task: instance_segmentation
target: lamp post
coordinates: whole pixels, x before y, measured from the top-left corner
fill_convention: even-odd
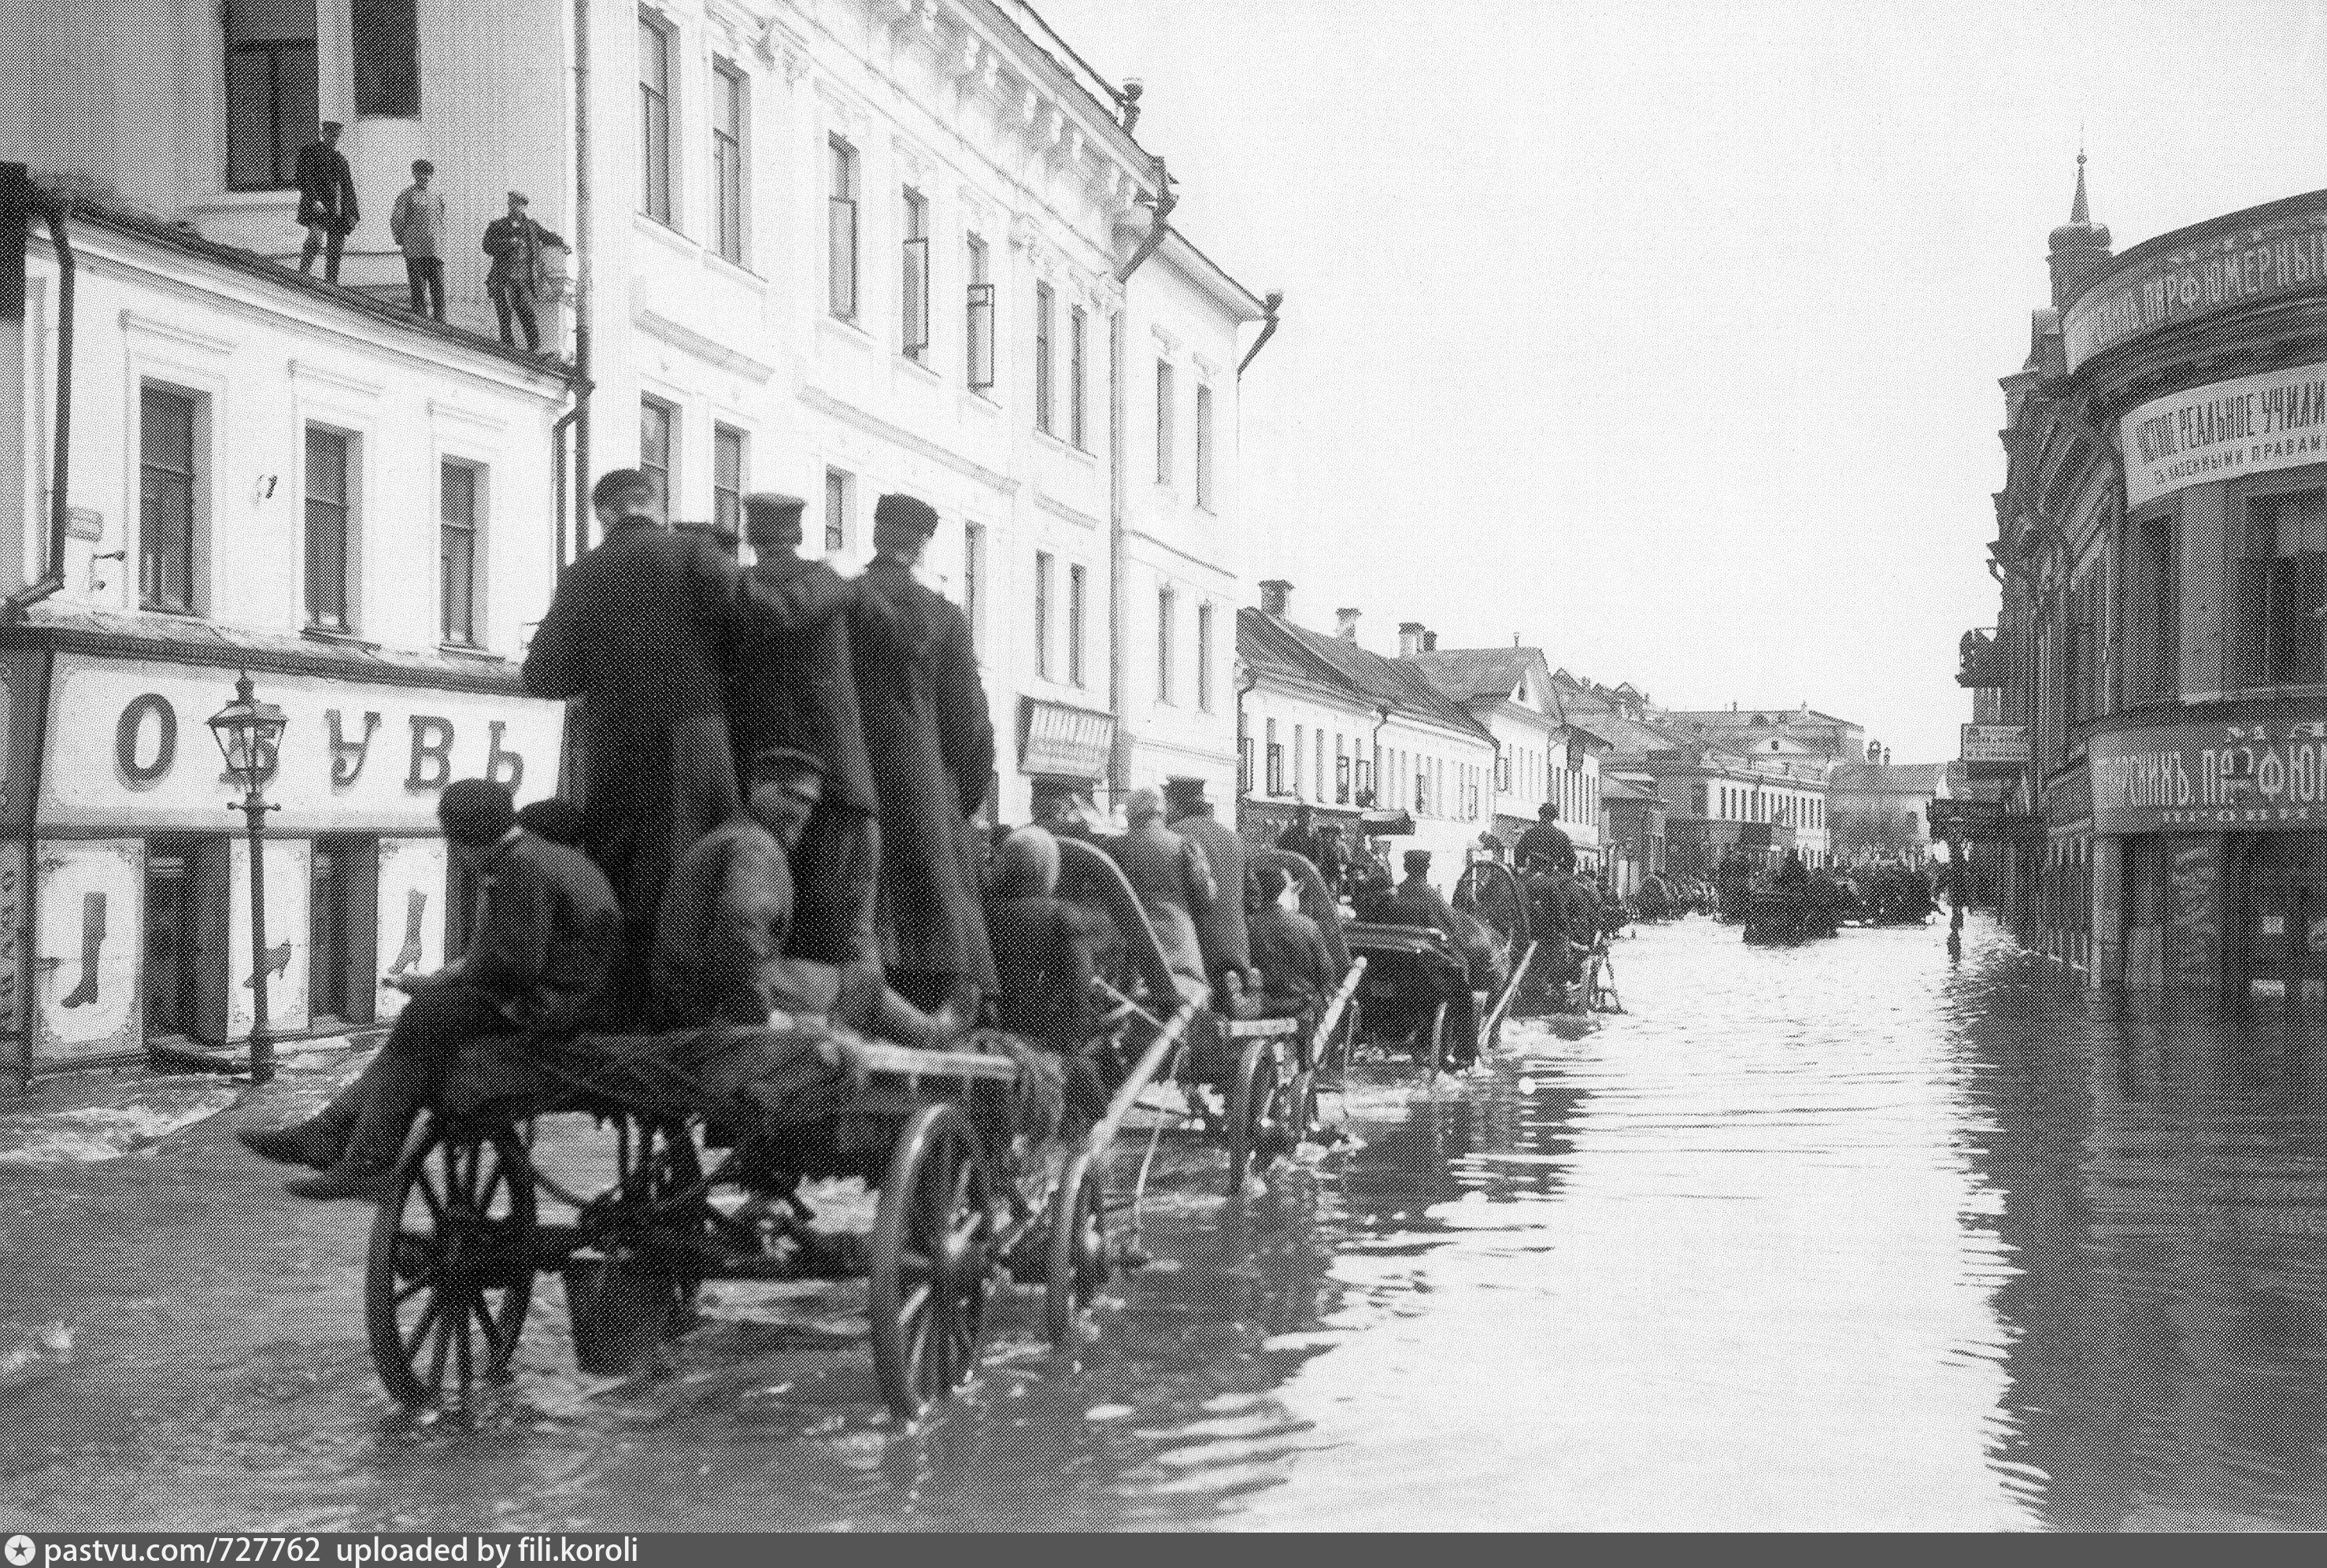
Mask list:
[[[249,854],[253,1015],[249,1037],[249,1067],[253,1083],[266,1083],[274,1074],[273,1043],[270,1036],[263,867],[263,841],[266,813],[277,807],[263,799],[261,786],[275,773],[286,718],[279,706],[257,701],[253,682],[246,671],[238,674],[235,700],[207,721],[222,753],[229,777],[245,789],[243,800],[227,807],[245,813]]]

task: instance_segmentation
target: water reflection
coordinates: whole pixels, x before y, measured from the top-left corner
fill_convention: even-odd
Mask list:
[[[2010,1344],[2004,1361],[2011,1379],[1995,1452],[2000,1464],[2042,1479],[2032,1489],[2046,1524],[2063,1529],[2327,1527],[2327,1046],[2315,1022],[2125,999],[2029,996],[2005,963],[1995,973],[1996,1002],[1967,1020],[1968,1098],[1986,1113],[1974,1157],[2001,1203],[1986,1223],[2016,1266],[1994,1297]]]

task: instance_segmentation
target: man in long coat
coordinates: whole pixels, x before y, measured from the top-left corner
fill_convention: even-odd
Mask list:
[[[1202,850],[1218,891],[1209,909],[1192,910],[1208,978],[1218,986],[1225,971],[1236,971],[1241,983],[1248,984],[1251,961],[1244,902],[1245,852],[1241,838],[1217,820],[1201,779],[1168,779],[1164,793],[1168,826]]]
[[[728,674],[727,704],[736,759],[743,765],[770,748],[792,748],[815,756],[825,764],[824,796],[790,861],[798,873],[799,900],[787,954],[833,965],[879,958],[874,917],[880,839],[874,817],[877,797],[865,749],[848,630],[849,612],[860,598],[857,583],[840,577],[827,563],[799,557],[805,502],[798,497],[755,493],[743,499],[744,531],[757,559],[744,573],[749,593],[735,627]],[[886,613],[883,600],[865,606],[868,616]]]
[[[739,811],[738,780],[725,713],[723,668],[742,583],[734,562],[700,536],[673,531],[653,514],[655,486],[638,470],[617,470],[599,480],[592,499],[606,537],[563,570],[552,602],[530,644],[521,670],[527,688],[538,695],[582,699],[577,719],[584,849],[606,873],[625,916],[626,956],[616,993],[621,1001],[642,1004],[657,911],[672,866],[698,837]]]
[[[916,497],[888,493],[875,504],[873,560],[857,581],[859,602],[851,611],[848,631],[863,724],[882,826],[879,914],[891,985],[924,1008],[997,990],[978,882],[981,848],[968,821],[984,801],[995,764],[995,738],[967,618],[959,609],[914,578],[913,570],[937,526],[936,511]]]

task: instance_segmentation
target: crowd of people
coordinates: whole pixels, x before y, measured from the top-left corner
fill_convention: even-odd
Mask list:
[[[509,191],[505,213],[486,226],[481,248],[491,259],[486,278],[487,294],[496,308],[500,341],[513,347],[521,331],[527,352],[541,351],[536,306],[547,287],[547,250],[569,248],[563,238],[528,217],[526,193]],[[361,222],[360,205],[350,165],[338,148],[341,123],[323,121],[316,140],[301,148],[294,164],[299,200],[295,220],[306,231],[298,267],[310,275],[320,255],[326,281],[337,282],[346,241]],[[405,263],[411,311],[444,321],[444,256],[448,240],[445,197],[434,186],[435,164],[425,158],[412,163],[412,184],[398,194],[390,211],[389,233]]]

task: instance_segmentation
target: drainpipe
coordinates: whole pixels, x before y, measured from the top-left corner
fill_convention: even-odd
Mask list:
[[[1245,370],[1276,331],[1280,323],[1279,313],[1284,296],[1282,289],[1267,293],[1263,302],[1263,320],[1260,332],[1238,366],[1236,374],[1239,380]]]
[[[1379,735],[1392,716],[1392,709],[1388,704],[1381,704],[1375,706],[1376,721],[1371,734],[1372,765],[1369,789],[1374,809],[1386,809],[1381,786],[1380,773],[1383,751]]]
[[[590,0],[575,0],[575,148],[576,174],[574,247],[575,363],[578,385],[575,407],[559,422],[573,421],[573,555],[577,557],[587,546],[591,509],[587,500],[592,481],[590,404],[593,387],[591,355],[592,265],[592,195],[590,125]],[[559,547],[561,566],[565,560],[565,528],[561,518]]]
[[[1111,391],[1109,400],[1110,441],[1109,666],[1110,707],[1117,720],[1110,761],[1111,807],[1130,789],[1130,738],[1126,715],[1128,685],[1126,672],[1124,623],[1127,596],[1126,547],[1128,481],[1124,437],[1127,424],[1125,366],[1127,355],[1128,294],[1116,313],[1109,339]],[[1177,201],[1163,158],[1158,154],[1152,159],[1158,187],[1148,235],[1115,275],[1124,285],[1162,242],[1168,216]]]
[[[64,559],[70,512],[69,491],[71,400],[73,373],[76,261],[68,233],[70,201],[32,188],[28,196],[29,206],[44,219],[56,253],[60,275],[57,305],[57,360],[53,413],[49,541],[42,578],[10,593],[0,606],[0,621],[21,621],[29,606],[55,593],[64,586]]]

